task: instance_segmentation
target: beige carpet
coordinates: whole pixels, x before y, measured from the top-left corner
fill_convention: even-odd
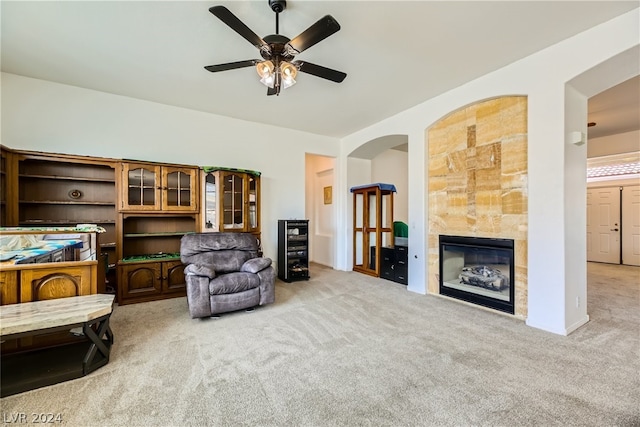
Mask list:
[[[247,313],[243,311],[208,320],[190,320],[184,298],[117,307],[111,317],[115,340],[110,363],[87,377],[1,399],[2,414],[60,413],[66,426],[234,426],[238,425],[275,426],[404,426],[440,425],[533,426],[564,425],[589,426],[640,426],[640,268],[589,263],[588,308],[592,320],[567,338],[536,330],[515,319],[437,297],[412,294],[402,285],[356,273],[344,273],[314,265],[310,282],[277,283],[276,304]]]

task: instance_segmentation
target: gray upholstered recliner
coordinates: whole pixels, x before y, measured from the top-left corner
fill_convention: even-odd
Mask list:
[[[248,233],[219,232],[215,233],[187,234],[181,238],[181,261],[187,265],[185,270],[188,306],[192,318],[208,317],[215,314],[249,308],[274,302],[275,296],[275,274],[271,259],[258,256],[258,242],[256,237]]]

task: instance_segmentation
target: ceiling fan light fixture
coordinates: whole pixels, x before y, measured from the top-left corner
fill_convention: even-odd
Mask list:
[[[295,78],[297,75],[298,70],[294,65],[285,61],[280,64],[280,71],[282,82],[283,89],[293,86],[296,82]]]
[[[275,82],[275,75],[273,74],[264,77],[260,79],[260,82],[266,86],[270,88],[274,88]]]
[[[283,89],[286,89],[294,85],[296,82],[297,81],[292,78],[283,78],[282,81],[282,85]]]
[[[271,61],[267,60],[256,64],[256,70],[259,76],[261,77],[260,82],[266,86],[273,88],[275,83],[275,76],[274,69],[275,69],[274,65]]]
[[[256,70],[258,74],[261,78],[266,78],[264,77],[272,76],[274,71],[274,65],[271,61],[267,60],[266,61],[258,62],[256,65]]]

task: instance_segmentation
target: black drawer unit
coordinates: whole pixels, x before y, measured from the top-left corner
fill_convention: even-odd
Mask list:
[[[390,280],[395,280],[394,268],[395,260],[395,255],[394,248],[386,247],[381,247],[381,254],[380,277]]]
[[[278,220],[278,276],[282,281],[290,282],[300,280],[307,280],[310,278],[309,273],[309,258],[308,235],[308,220]]]
[[[408,284],[407,276],[408,276],[408,246],[396,246],[394,247],[381,247],[380,273],[380,277],[405,285]],[[371,247],[371,268],[375,269],[375,247]]]
[[[395,246],[394,250],[395,254],[394,273],[394,278],[393,280],[404,285],[408,284],[408,246]]]

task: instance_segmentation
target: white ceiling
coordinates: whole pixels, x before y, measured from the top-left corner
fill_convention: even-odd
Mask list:
[[[213,5],[223,4],[256,33],[262,37],[275,32],[275,16],[266,1],[14,1],[1,0],[1,71],[125,96],[335,137],[345,136],[539,50],[637,7],[639,1],[447,1],[324,1],[290,0],[286,10],[280,16],[280,33],[293,38],[325,14],[330,14],[342,25],[340,31],[296,57],[349,74],[341,85],[300,72],[297,85],[279,95],[268,97],[253,68],[210,73],[202,68],[207,65],[259,58],[258,50],[207,11]],[[615,131],[629,124],[612,124],[622,114],[609,112],[619,104],[604,96],[590,104],[597,126],[589,131]],[[638,126],[638,97],[627,96],[625,106],[635,102],[635,130]],[[615,98],[629,94],[627,89],[614,89]]]
[[[640,76],[636,76],[590,98],[588,104],[588,121],[597,124],[587,129],[589,138],[596,138],[610,135],[638,130],[640,129]]]

